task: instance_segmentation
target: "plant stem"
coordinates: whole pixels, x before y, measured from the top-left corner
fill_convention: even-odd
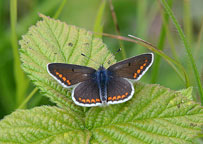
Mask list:
[[[169,19],[167,15],[162,13],[162,9],[161,8],[162,20],[162,25],[160,34],[159,39],[159,41],[157,47],[158,49],[162,50],[164,49],[164,45],[166,37],[166,26],[168,23]],[[151,81],[152,83],[156,83],[158,76],[159,69],[161,58],[158,54],[155,58],[154,62],[153,66],[154,64],[152,71],[152,77]]]
[[[18,108],[19,109],[21,109],[25,107],[25,105],[32,97],[38,90],[38,88],[34,88],[33,90],[26,98],[21,104]]]
[[[94,32],[102,33],[103,31],[103,17],[105,10],[106,0],[102,0],[100,4],[100,6],[97,12],[97,14],[94,25]],[[102,34],[98,35],[99,34],[94,34],[95,37],[102,38]]]
[[[109,3],[112,16],[115,28],[117,35],[121,35],[118,23],[116,15],[112,2],[112,0],[109,0]],[[123,42],[119,40],[119,43],[122,50],[121,49],[122,59],[124,59],[126,58],[126,54]]]
[[[23,101],[25,97],[25,93],[27,88],[28,82],[25,78],[24,72],[22,70],[20,66],[20,60],[18,52],[18,48],[17,39],[16,31],[17,15],[17,0],[10,0],[10,12],[11,30],[11,42],[13,50],[14,64],[14,71],[16,86],[16,107],[18,107],[22,101]]]
[[[63,0],[60,5],[58,9],[53,17],[55,19],[57,19],[62,11],[67,1],[68,0]]]

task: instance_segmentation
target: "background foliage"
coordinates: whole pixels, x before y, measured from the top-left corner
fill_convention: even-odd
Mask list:
[[[1,61],[0,66],[0,118],[2,118],[13,111],[24,103],[28,95],[32,98],[24,105],[22,107],[27,108],[31,108],[37,105],[49,104],[52,105],[47,98],[42,96],[21,70],[19,66],[18,51],[19,46],[17,40],[22,39],[21,35],[26,33],[31,25],[35,24],[39,19],[38,14],[39,12],[52,17],[58,18],[66,23],[76,25],[92,31],[103,31],[107,33],[118,34],[125,36],[132,34],[145,40],[153,44],[164,51],[166,54],[179,61],[186,70],[189,76],[190,84],[194,88],[193,95],[193,99],[200,102],[200,96],[193,72],[193,68],[190,64],[190,59],[188,59],[187,53],[175,27],[170,18],[167,17],[159,1],[151,0],[136,0],[138,1],[128,0],[125,1],[121,0],[113,0],[113,4],[117,19],[120,31],[117,30],[112,19],[112,15],[108,1],[83,0],[71,1],[62,0],[56,1],[42,0],[44,1],[36,0],[31,1],[21,0],[18,1],[13,0],[9,1],[0,1],[0,57]],[[177,1],[167,0],[171,5],[175,15],[184,31],[186,38],[191,46],[191,50],[193,55],[202,81],[203,81],[203,66],[202,68],[203,51],[201,47],[203,42],[202,37],[203,22],[202,18],[201,5],[203,5],[201,0],[187,0]],[[152,70],[145,75],[141,81],[148,83],[157,83],[175,90],[185,88],[185,84],[179,77],[175,71],[161,58],[156,60]],[[133,43],[123,42],[107,37],[103,37],[104,41],[112,52],[116,51],[119,47],[123,47],[127,57],[133,56],[147,51],[146,49]],[[120,60],[124,58],[125,54],[121,53],[116,56],[117,60]]]

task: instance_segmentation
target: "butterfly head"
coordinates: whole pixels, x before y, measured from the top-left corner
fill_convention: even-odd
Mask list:
[[[107,69],[102,65],[104,64],[100,65],[100,68],[99,66],[98,71],[103,71]]]

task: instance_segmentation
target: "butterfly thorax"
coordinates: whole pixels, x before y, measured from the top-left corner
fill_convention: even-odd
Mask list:
[[[109,75],[107,70],[102,66],[100,66],[100,67],[96,72],[96,78],[97,84],[99,88],[99,90],[100,98],[103,104],[107,103],[107,86],[109,79]]]

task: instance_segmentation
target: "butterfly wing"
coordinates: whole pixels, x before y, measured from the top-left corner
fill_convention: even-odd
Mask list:
[[[88,107],[97,106],[102,105],[99,94],[99,89],[97,84],[95,80],[91,79],[88,80],[81,83],[73,89],[72,96],[73,101],[78,105]]]
[[[51,63],[47,65],[47,70],[50,75],[59,82],[62,86],[66,87],[66,88],[79,83],[87,80],[91,78],[91,76],[96,70],[92,68],[84,66],[75,65],[71,64],[57,63]]]
[[[109,82],[107,86],[107,97],[108,95],[107,102],[109,104],[113,104],[122,103],[127,101],[132,98],[132,97],[134,93],[134,87],[132,83],[126,79],[118,77],[113,77]]]
[[[113,76],[117,77],[121,77],[130,79],[139,80],[152,64],[153,62],[153,53],[148,53],[150,54],[144,54],[140,55],[124,60],[112,65],[107,70],[111,72]]]

